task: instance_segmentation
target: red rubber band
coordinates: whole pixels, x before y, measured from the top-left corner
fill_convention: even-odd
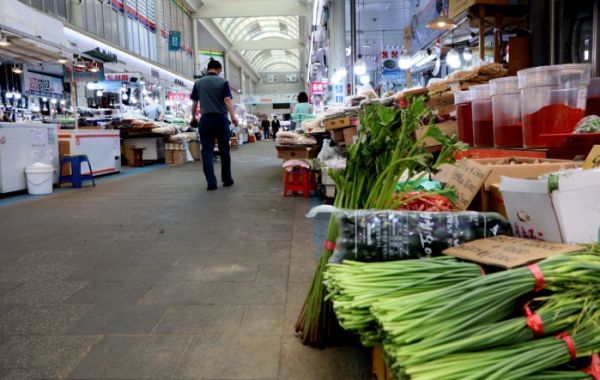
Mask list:
[[[483,267],[481,265],[477,264],[476,264],[480,269],[482,273],[482,276],[485,276],[486,274]]]
[[[527,316],[526,322],[528,327],[530,327],[533,331],[534,337],[539,337],[543,335],[544,331],[544,327],[543,322],[540,316],[536,313],[532,312],[529,306],[525,306],[525,312]]]
[[[574,343],[572,339],[569,335],[571,333],[567,332],[563,332],[558,334],[555,338],[556,340],[561,339],[563,339],[568,348],[570,352],[571,358],[573,361],[576,357],[576,348]]]
[[[590,368],[581,369],[581,372],[582,371],[589,374],[593,377],[594,380],[600,380],[600,357],[597,353],[592,355],[592,360]]]
[[[544,289],[545,285],[545,283],[543,273],[539,267],[535,264],[531,264],[526,267],[531,271],[534,276],[536,280],[536,286],[533,291],[534,292],[540,291],[540,290]]]
[[[328,241],[325,241],[324,244],[324,248],[329,250],[334,251],[336,246],[336,244],[332,242]]]

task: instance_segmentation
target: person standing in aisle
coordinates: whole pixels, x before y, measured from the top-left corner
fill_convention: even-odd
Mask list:
[[[264,137],[265,140],[269,140],[270,138],[270,124],[266,115],[261,123],[261,128],[263,129]]]
[[[165,112],[161,105],[156,103],[155,102],[153,96],[146,97],[147,105],[143,110],[144,115],[153,121],[157,121],[162,122]]]
[[[309,115],[313,113],[313,109],[312,105],[308,103],[309,99],[305,92],[300,92],[297,97],[298,101],[293,110],[294,117],[294,121],[292,124],[292,130],[301,125],[302,121],[310,118],[306,115]]]
[[[280,123],[276,116],[274,116],[272,123],[271,122],[273,136],[273,140],[275,140],[280,127]]]
[[[221,178],[224,186],[232,186],[234,182],[231,175],[231,162],[229,141],[231,133],[227,113],[231,118],[231,123],[237,126],[238,121],[235,115],[232,100],[232,96],[228,81],[220,76],[223,67],[218,61],[212,60],[207,64],[207,75],[196,81],[191,95],[192,109],[196,111],[199,101],[201,105],[201,116],[199,124],[195,112],[192,116],[191,127],[198,123],[198,130],[200,134],[203,169],[208,185],[207,190],[217,190],[217,179],[214,172],[213,158],[214,154],[215,140],[217,141],[221,159]]]

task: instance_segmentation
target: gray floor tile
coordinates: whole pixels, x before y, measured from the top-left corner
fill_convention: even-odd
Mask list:
[[[10,337],[2,336],[0,336],[0,346],[1,346],[5,343],[10,339]]]
[[[154,335],[233,335],[238,333],[244,312],[246,306],[240,305],[173,305],[153,332]]]
[[[154,281],[179,282],[186,282],[192,280],[200,268],[199,265],[154,265],[142,267],[129,281],[145,281],[150,282]]]
[[[6,370],[6,374],[3,378],[0,373],[0,377],[4,380],[36,380],[40,379],[40,377],[37,370],[33,369],[15,369],[11,370]]]
[[[104,252],[97,252],[93,251],[80,254],[65,262],[65,264],[82,265],[90,265],[94,264],[109,265],[114,265],[119,264],[127,258],[132,255],[132,252],[112,252],[108,249]]]
[[[145,335],[149,334],[161,319],[169,307],[168,305],[137,305],[115,304],[113,305],[97,305],[67,331],[66,334],[75,335]]]
[[[217,252],[263,252],[266,248],[267,243],[263,241],[222,241],[216,249]]]
[[[102,282],[121,282],[126,281],[134,275],[142,267],[137,265],[87,265],[65,279],[65,281],[79,281]]]
[[[122,379],[155,380],[170,379],[190,339],[189,337],[169,337],[165,336],[149,337],[119,336],[109,336],[103,338],[81,362],[68,374],[67,379]]]
[[[120,263],[126,265],[173,265],[177,263],[186,253],[179,251],[163,250],[157,251],[153,250],[151,251],[137,252],[132,254]]]
[[[0,267],[0,281],[5,282],[22,282],[45,281],[59,281],[67,277],[81,268],[81,265],[53,265],[38,265],[34,266],[24,265],[9,265]]]
[[[5,314],[9,312],[18,306],[17,304],[0,304],[0,317]]]
[[[240,330],[240,334],[247,335],[280,335],[283,333],[285,309],[285,305],[247,305],[246,309]]]
[[[291,257],[289,252],[281,251],[270,252],[266,251],[260,252],[241,252],[235,257],[234,264],[260,265],[267,264],[286,264],[290,262],[290,257]]]
[[[220,283],[202,283],[196,282],[192,283],[174,282],[158,282],[139,302],[139,304],[210,304],[219,288]]]
[[[0,295],[4,294],[13,289],[17,287],[23,283],[21,282],[0,282]]]
[[[0,379],[2,379],[11,371],[9,370],[0,369]]]
[[[78,251],[40,251],[28,254],[17,260],[10,262],[9,265],[27,265],[31,266],[38,265],[53,265],[62,264],[68,260],[82,253]]]
[[[0,304],[54,304],[62,302],[89,284],[88,282],[31,282],[24,284],[0,297]]]
[[[28,337],[22,336],[14,336],[6,343],[0,347],[0,368],[11,369],[36,369],[39,376],[43,379],[60,379],[65,376],[72,367],[85,355],[89,352],[92,347],[101,337],[91,336],[32,336]]]
[[[237,252],[214,252],[195,252],[186,254],[183,258],[177,262],[177,265],[230,265],[235,259],[237,255]]]
[[[140,298],[146,294],[153,284],[145,282],[93,282],[64,302],[71,304],[75,303],[98,304],[135,304]]]
[[[265,283],[279,282],[288,283],[289,266],[284,264],[265,264],[260,266],[259,275],[258,273],[257,282],[267,282]]]
[[[52,306],[20,306],[0,318],[0,334],[13,335],[49,335],[62,334],[74,323],[86,314],[92,307],[92,305],[54,305]]]
[[[282,283],[247,283],[223,282],[214,299],[214,304],[285,304],[286,284]]]
[[[280,337],[272,336],[199,336],[193,338],[173,378],[179,380],[204,379],[278,379],[280,346]]]
[[[252,241],[291,241],[292,237],[291,232],[263,232],[259,233],[253,233],[248,236],[247,240]]]
[[[259,268],[257,265],[247,265],[235,264],[233,265],[206,265],[202,267],[194,279],[194,281],[213,282],[255,282]]]

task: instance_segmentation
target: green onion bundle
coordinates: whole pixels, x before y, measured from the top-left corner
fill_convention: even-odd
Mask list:
[[[516,307],[517,299],[523,295],[536,289],[540,284],[530,269],[525,267],[496,273],[490,275],[469,280],[443,289],[435,290],[398,299],[394,299],[377,302],[372,306],[371,311],[386,334],[389,342],[404,345],[419,341],[428,337],[440,334],[453,334],[475,326],[505,319]],[[586,287],[590,285],[600,285],[600,256],[593,254],[583,254],[578,253],[554,256],[536,264],[543,276],[543,288],[553,291],[565,291],[575,286]]]
[[[455,258],[448,256],[444,256],[427,260],[414,260],[394,261],[382,263],[364,263],[344,260],[344,264],[328,264],[325,277],[329,294],[327,298],[333,298],[333,307],[340,324],[345,329],[360,333],[363,346],[381,345],[381,336],[375,323],[375,319],[369,310],[373,302],[385,299],[394,299],[404,296],[447,287],[466,280],[482,276],[482,269],[475,264],[458,262]]]
[[[443,163],[452,163],[454,154],[458,150],[468,150],[466,144],[456,142],[456,136],[449,138],[433,125],[433,117],[425,134],[416,141],[413,136],[413,132],[420,127],[424,116],[431,114],[431,110],[425,108],[423,97],[413,100],[408,108],[395,110],[380,106],[368,107],[359,115],[361,127],[357,143],[348,148],[346,169],[329,173],[336,185],[337,194],[334,206],[347,209],[394,209],[423,195],[405,199],[403,195],[413,189],[429,172],[434,171]],[[338,324],[330,301],[325,301],[326,289],[323,283],[323,273],[332,254],[332,249],[324,248],[322,252],[303,307],[295,327],[301,333],[304,343],[323,347],[337,335]],[[443,148],[435,161],[432,153],[427,153],[422,145],[423,139],[429,137],[434,138],[442,144]],[[327,242],[336,243],[338,233],[335,219],[332,215],[328,229]],[[405,182],[397,196],[393,197],[400,178],[406,174],[410,179],[418,173],[424,173],[413,183]],[[454,188],[429,193],[442,195],[452,199],[456,199]]]
[[[591,375],[581,371],[552,371],[548,370],[550,371],[545,371],[538,374],[530,375],[525,377],[519,380],[593,380],[593,377]]]

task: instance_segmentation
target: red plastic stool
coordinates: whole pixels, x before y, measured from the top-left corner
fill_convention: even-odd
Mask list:
[[[287,172],[286,173],[284,193],[284,196],[287,196],[288,191],[292,191],[293,194],[298,194],[299,190],[303,192],[303,196],[306,198],[310,197],[310,192],[311,190],[316,192],[316,177],[314,171],[298,166],[294,166],[291,172]],[[293,175],[292,179],[292,183],[289,182],[290,173]],[[302,175],[302,183],[300,183],[300,175]]]

